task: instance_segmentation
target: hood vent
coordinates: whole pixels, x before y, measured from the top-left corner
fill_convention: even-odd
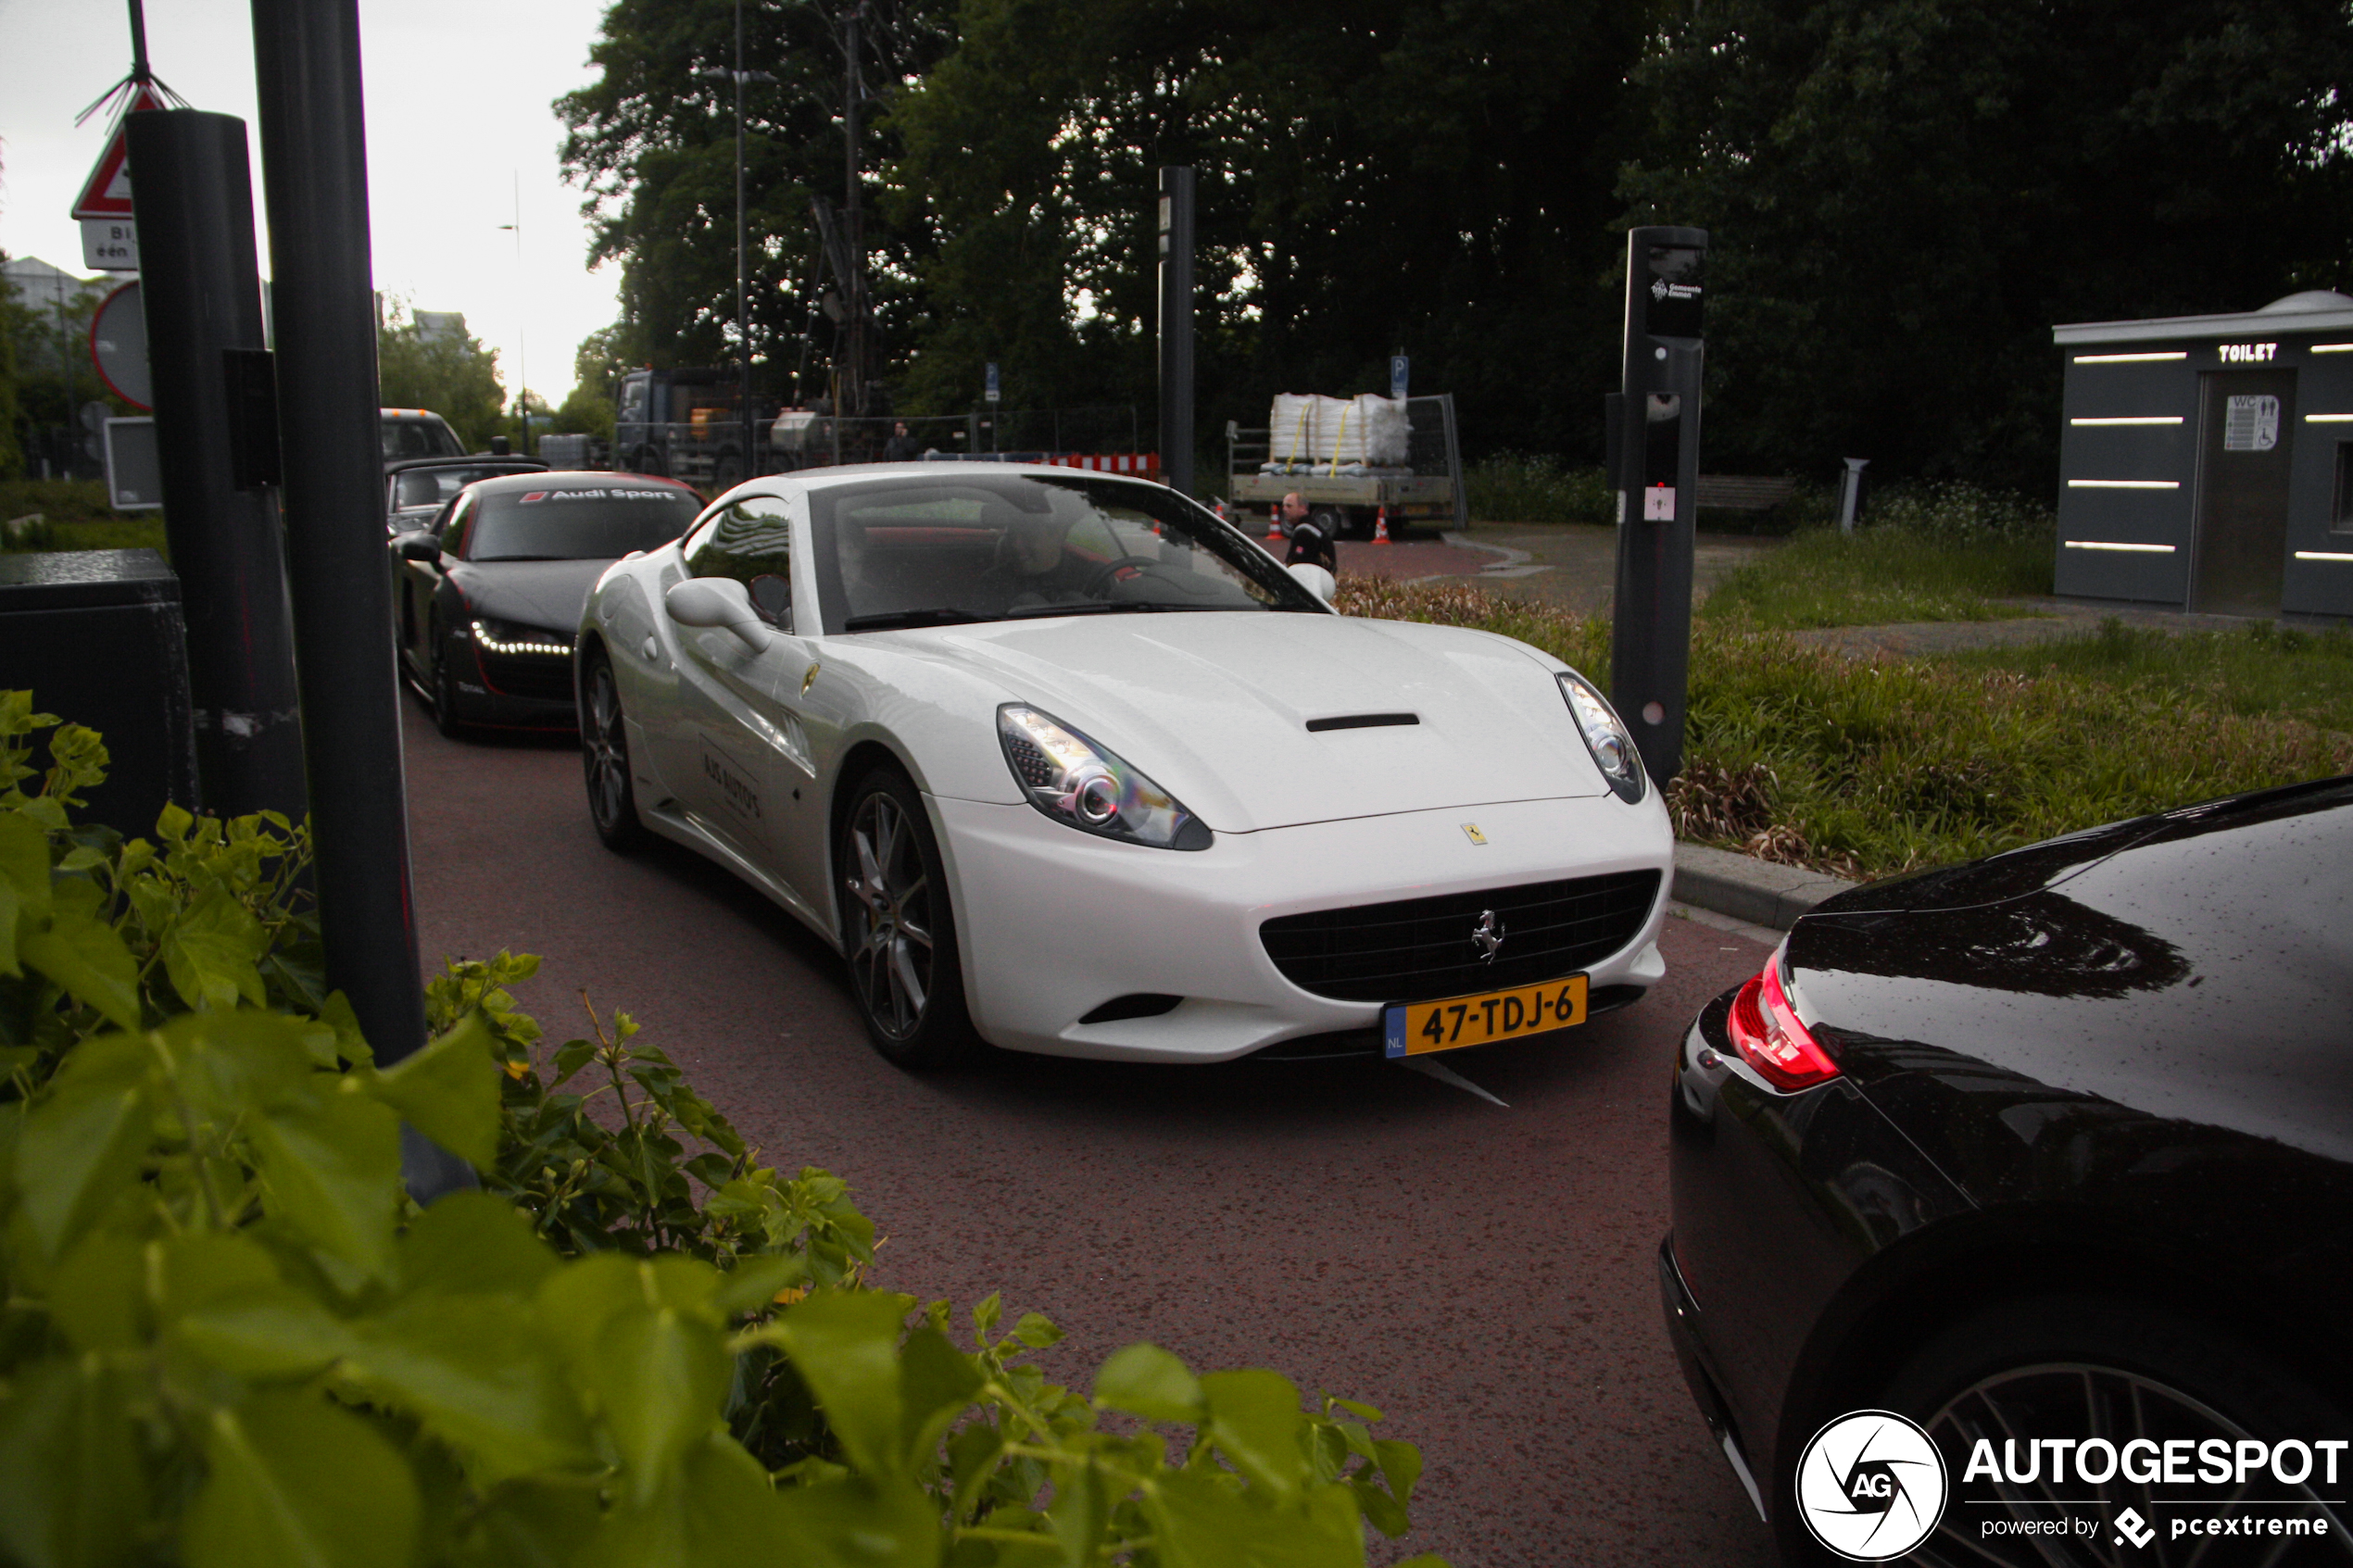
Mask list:
[[[1312,733],[1375,727],[1419,725],[1418,715],[1409,712],[1357,714],[1310,719],[1305,721],[1305,728]]]

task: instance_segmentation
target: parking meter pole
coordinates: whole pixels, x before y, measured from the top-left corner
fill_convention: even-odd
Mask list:
[[[1686,705],[1704,354],[1703,275],[1708,234],[1701,229],[1647,226],[1629,231],[1622,392],[1611,409],[1617,424],[1610,444],[1618,511],[1618,544],[1614,609],[1612,700],[1633,734],[1650,777],[1662,787],[1680,771]]]
[[[1160,451],[1164,483],[1184,495],[1193,492],[1194,361],[1193,277],[1195,170],[1189,167],[1164,167],[1160,169],[1158,227]]]
[[[411,894],[407,813],[388,576],[357,0],[253,0],[258,96],[272,258],[274,321],[288,553],[327,983],[346,993],[379,1062],[397,1061],[423,1046],[426,1029]],[[470,1169],[404,1126],[404,1167],[410,1192],[422,1201],[473,1181]]]
[[[134,219],[151,249],[140,293],[145,319],[167,538],[182,590],[202,807],[229,817],[273,809],[298,820],[306,811],[304,766],[284,561],[276,509],[266,488],[239,489],[226,354],[262,348],[264,339],[245,121],[189,108],[134,112],[127,126],[129,157],[138,171]]]

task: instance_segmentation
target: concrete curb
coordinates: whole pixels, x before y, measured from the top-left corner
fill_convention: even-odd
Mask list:
[[[1744,922],[1785,931],[1800,917],[1829,897],[1860,884],[1834,877],[1694,844],[1677,843],[1671,897],[1680,902]]]

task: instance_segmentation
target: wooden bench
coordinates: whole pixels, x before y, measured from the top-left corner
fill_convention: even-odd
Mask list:
[[[1739,510],[1766,510],[1788,501],[1799,487],[1800,480],[1785,477],[1702,474],[1697,481],[1697,506],[1702,508]]]

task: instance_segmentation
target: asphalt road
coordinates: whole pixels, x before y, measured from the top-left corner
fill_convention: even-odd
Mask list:
[[[1259,1364],[1386,1411],[1382,1434],[1419,1443],[1427,1464],[1411,1537],[1375,1561],[1431,1549],[1468,1565],[1766,1564],[1768,1541],[1690,1403],[1661,1327],[1652,1259],[1666,1224],[1663,1140],[1668,1064],[1681,1028],[1706,997],[1754,971],[1766,949],[1738,935],[1677,919],[1664,936],[1668,979],[1638,1007],[1550,1040],[1445,1060],[1509,1106],[1378,1060],[1171,1069],[1000,1056],[951,1074],[917,1079],[892,1070],[865,1045],[831,954],[795,922],[698,857],[663,843],[625,859],[603,850],[586,822],[577,752],[567,744],[445,741],[409,702],[406,734],[417,908],[427,960],[514,949],[546,958],[522,999],[559,1040],[584,1032],[577,994],[630,1011],[775,1165],[823,1165],[844,1175],[886,1236],[876,1282],[966,1310],[994,1288],[1010,1311],[1044,1311],[1070,1334],[1045,1360],[1052,1375],[1080,1384],[1111,1348],[1150,1338],[1202,1368]]]

